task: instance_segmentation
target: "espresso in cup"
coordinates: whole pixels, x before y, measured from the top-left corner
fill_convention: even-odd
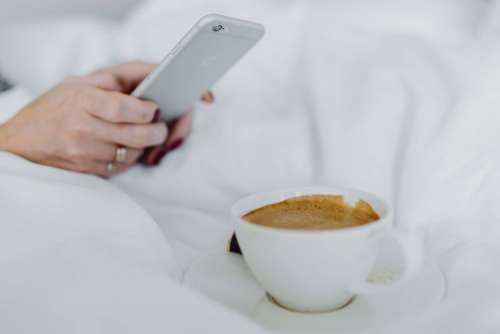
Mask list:
[[[283,189],[250,195],[237,201],[230,210],[235,226],[236,237],[244,258],[254,276],[276,303],[288,309],[301,312],[324,312],[338,309],[349,303],[356,294],[380,293],[407,280],[418,270],[422,253],[418,237],[397,229],[392,225],[392,211],[390,205],[381,198],[369,193],[347,188],[314,186]],[[386,264],[381,257],[384,267],[376,269],[375,264],[380,252],[378,245],[382,243],[394,243],[400,256],[400,262],[389,265],[398,275],[390,282],[374,280],[371,276],[372,270],[384,270]]]
[[[353,206],[345,201],[343,195],[307,195],[303,196],[293,197],[279,202],[263,206],[245,214],[242,218],[249,222],[266,227],[289,229],[318,230],[336,229],[354,227],[364,225],[379,220],[379,216],[369,203],[363,200],[358,200]]]

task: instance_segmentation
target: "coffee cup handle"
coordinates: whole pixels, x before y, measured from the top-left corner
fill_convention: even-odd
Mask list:
[[[374,273],[368,278],[360,284],[356,285],[352,290],[358,294],[374,294],[383,292],[393,288],[407,281],[417,273],[421,266],[423,252],[420,240],[416,235],[403,231],[394,229],[388,231],[380,232],[371,237],[371,240],[375,245],[385,240],[390,241],[396,244],[402,257],[402,261],[403,266],[402,270],[395,271],[394,269],[386,268],[382,268]]]

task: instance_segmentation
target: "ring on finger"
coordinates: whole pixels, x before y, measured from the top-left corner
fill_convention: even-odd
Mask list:
[[[115,156],[115,161],[118,162],[122,163],[126,161],[127,155],[127,148],[125,147],[119,147],[116,149]]]
[[[106,166],[106,170],[108,173],[112,173],[113,172],[115,167],[113,162],[108,162]]]

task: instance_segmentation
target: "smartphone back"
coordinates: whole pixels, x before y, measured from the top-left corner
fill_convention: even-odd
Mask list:
[[[200,19],[196,24],[174,48],[154,72],[143,81],[132,94],[143,99],[151,100],[159,104],[163,119],[170,120],[176,118],[191,108],[196,101],[220,78],[248,51],[260,40],[265,31],[262,25],[255,23],[227,17],[215,14],[210,14]]]

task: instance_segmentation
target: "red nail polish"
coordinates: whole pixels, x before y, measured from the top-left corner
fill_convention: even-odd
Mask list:
[[[183,143],[183,138],[178,138],[180,139],[175,140],[168,145],[168,147],[164,147],[161,149],[152,149],[147,152],[142,156],[141,161],[144,165],[150,167],[157,166],[169,151],[172,151],[180,147]]]
[[[148,165],[149,159],[151,155],[152,151],[153,153],[153,148],[146,148],[141,156],[140,155],[139,162],[145,165]]]
[[[158,121],[160,118],[160,113],[159,109],[156,109],[152,122],[154,123]]]
[[[184,139],[182,138],[178,138],[170,143],[167,147],[168,152],[169,151],[172,151],[180,147],[183,143]]]
[[[153,148],[148,148],[144,153],[140,160],[140,162],[146,166],[153,166],[159,161],[160,157],[159,157],[164,150],[161,150],[156,147],[151,147]]]
[[[167,153],[167,151],[163,150],[161,151],[160,151],[158,155],[155,156],[152,160],[150,165],[153,166],[155,166],[159,164],[163,158]]]

